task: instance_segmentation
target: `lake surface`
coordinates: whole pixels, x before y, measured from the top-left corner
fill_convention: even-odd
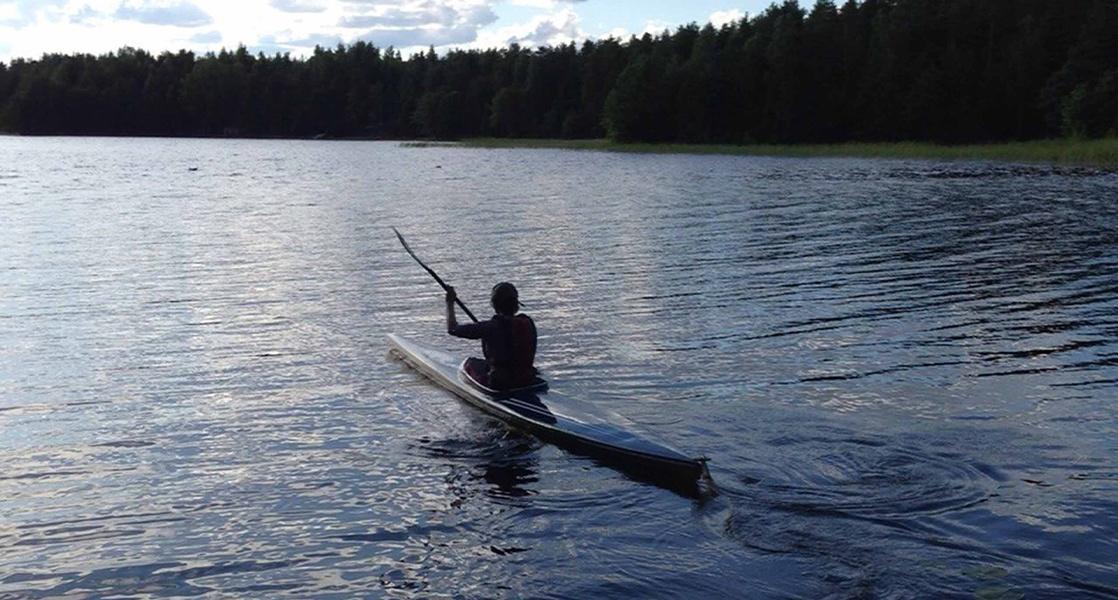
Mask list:
[[[105,596],[529,598],[1115,598],[1118,586],[1118,175],[1099,171],[990,163],[604,154],[568,151],[400,147],[393,143],[0,137],[0,598]],[[467,354],[474,345],[443,334],[441,291],[398,246],[389,226],[399,226],[414,247],[482,315],[493,282],[514,280],[541,333],[538,363],[555,386],[594,401],[660,441],[709,460],[718,495],[689,498],[503,428],[388,356],[386,332]]]

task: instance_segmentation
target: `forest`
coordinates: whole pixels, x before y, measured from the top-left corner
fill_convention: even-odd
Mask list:
[[[671,31],[622,40],[612,38],[533,49],[516,46],[486,50],[426,51],[409,56],[362,41],[316,50],[306,57],[254,54],[243,48],[199,55],[188,51],[155,55],[129,46],[102,56],[52,54],[0,64],[0,131],[23,134],[451,139],[475,137],[609,139],[620,142],[743,143],[817,143],[902,140],[959,143],[1118,135],[1118,6],[1114,0],[853,0],[819,0],[809,8],[789,0],[725,26],[688,24]]]

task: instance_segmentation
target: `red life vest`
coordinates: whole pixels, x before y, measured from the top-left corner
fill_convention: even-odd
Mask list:
[[[536,349],[537,339],[535,326],[531,319],[525,315],[515,315],[511,320],[513,354],[514,358],[511,370],[514,385],[528,385],[534,380],[536,373],[534,366],[534,360]]]

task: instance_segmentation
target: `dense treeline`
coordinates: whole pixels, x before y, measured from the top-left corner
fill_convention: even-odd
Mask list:
[[[691,24],[661,35],[585,42],[532,50],[519,47],[482,51],[452,51],[441,57],[431,51],[408,57],[363,42],[316,51],[306,59],[252,54],[243,49],[199,56],[185,51],[156,56],[130,47],[104,56],[54,54],[0,65],[0,129],[29,134],[75,134],[387,137],[609,137],[621,141],[722,143],[922,140],[964,142],[1038,138],[1056,135],[1100,136],[1118,133],[1118,1],[1104,0],[849,0],[843,4],[819,0],[809,10],[790,0],[753,17],[718,28]]]

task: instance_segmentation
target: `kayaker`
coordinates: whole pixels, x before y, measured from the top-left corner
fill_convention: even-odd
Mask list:
[[[493,389],[504,390],[527,386],[532,384],[537,374],[533,364],[537,345],[537,332],[532,318],[519,313],[518,291],[512,283],[502,282],[492,287],[491,302],[496,314],[489,320],[464,324],[457,324],[454,305],[457,297],[454,288],[448,286],[446,294],[446,320],[448,333],[456,337],[481,340],[484,360],[472,358],[467,362],[467,370],[478,382]]]

